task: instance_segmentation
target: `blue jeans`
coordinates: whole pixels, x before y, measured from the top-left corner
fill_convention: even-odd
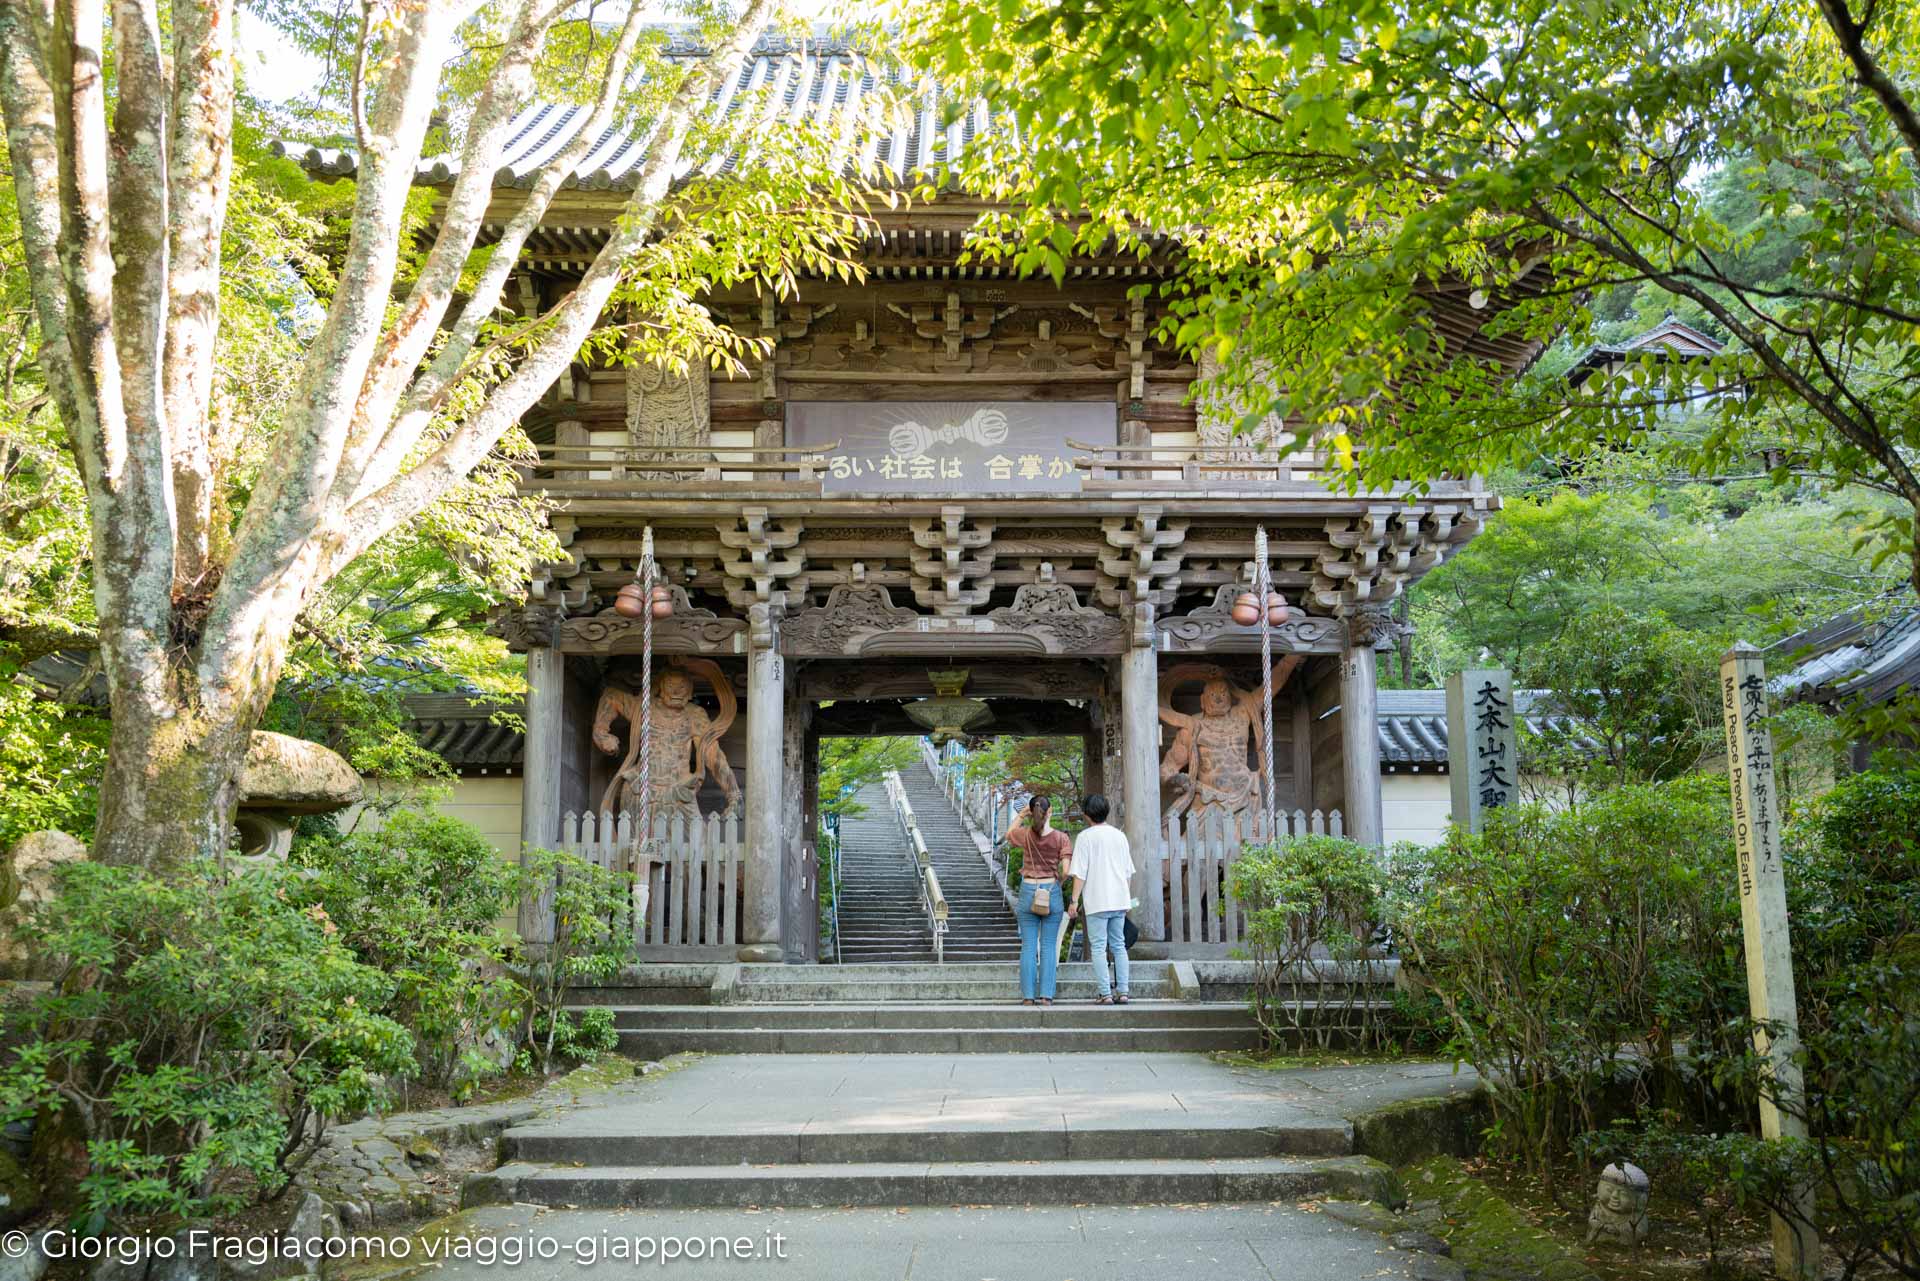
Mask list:
[[[1051,999],[1055,996],[1060,929],[1065,907],[1063,888],[1058,882],[1049,885],[1053,911],[1045,916],[1036,915],[1030,910],[1037,884],[1024,881],[1020,887],[1016,914],[1021,940],[1020,980],[1022,999]]]
[[[1120,995],[1129,994],[1129,960],[1125,940],[1125,909],[1091,914],[1087,916],[1089,960],[1092,962],[1099,993],[1103,997],[1111,994],[1107,961],[1111,959],[1114,973],[1113,980]]]

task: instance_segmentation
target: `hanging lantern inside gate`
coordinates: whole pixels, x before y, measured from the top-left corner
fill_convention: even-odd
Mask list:
[[[1267,621],[1270,627],[1277,627],[1285,623],[1289,616],[1289,610],[1284,598],[1279,592],[1269,591],[1267,598]]]
[[[1242,626],[1252,626],[1258,621],[1260,606],[1258,597],[1251,591],[1239,593],[1231,607],[1230,616],[1235,623]]]
[[[630,618],[639,618],[647,612],[646,591],[636,580],[622,586],[617,593],[614,604],[615,611],[622,616]]]
[[[967,669],[929,671],[928,676],[935,689],[935,696],[907,704],[904,709],[909,718],[927,730],[936,747],[965,736],[968,731],[992,719],[991,709],[984,701],[963,696],[962,692],[968,676]]]

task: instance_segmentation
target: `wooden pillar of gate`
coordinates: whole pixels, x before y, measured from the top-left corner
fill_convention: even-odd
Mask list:
[[[1340,670],[1340,693],[1345,794],[1345,835],[1365,846],[1381,846],[1384,834],[1378,718],[1377,661],[1374,643],[1391,624],[1384,611],[1372,608],[1356,610],[1346,618],[1347,639]]]
[[[738,954],[741,961],[778,962],[784,958],[781,936],[784,851],[783,820],[785,816],[784,717],[786,706],[785,660],[778,648],[774,607],[760,602],[749,609],[749,665],[747,699],[747,764],[745,794],[746,843],[743,883],[742,930]]]
[[[1164,944],[1166,933],[1164,906],[1164,857],[1160,799],[1158,659],[1153,644],[1152,606],[1140,603],[1135,610],[1144,616],[1136,621],[1133,642],[1119,660],[1123,826],[1136,864],[1135,893],[1140,903],[1138,921],[1143,941]]]

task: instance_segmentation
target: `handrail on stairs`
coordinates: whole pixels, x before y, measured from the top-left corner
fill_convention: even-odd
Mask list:
[[[918,742],[922,762],[963,819],[987,836],[991,848],[986,863],[1010,910],[1015,909],[1018,896],[1010,886],[1003,848],[1004,835],[1012,827],[1015,812],[1023,803],[1001,793],[985,781],[965,782],[963,769],[953,771],[946,768],[928,737],[922,737]]]
[[[840,864],[841,844],[838,831],[826,828],[823,823],[822,829],[828,840],[830,885],[832,889],[832,930],[835,965],[842,963],[841,943],[842,937],[839,908],[843,883]]]
[[[885,775],[885,788],[890,806],[901,825],[918,878],[923,909],[926,914],[933,942],[937,963],[944,963],[944,939],[948,929],[949,909],[937,875],[931,865],[930,856],[898,771],[890,770]]]

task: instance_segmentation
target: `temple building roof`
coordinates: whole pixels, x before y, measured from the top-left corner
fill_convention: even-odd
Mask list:
[[[1385,771],[1434,769],[1444,773],[1448,762],[1448,732],[1444,690],[1383,690],[1378,691],[1378,729],[1382,764]],[[1527,728],[1535,735],[1568,728],[1568,719],[1545,714],[1549,691],[1533,689],[1515,689],[1513,698]]]
[[[470,773],[487,772],[516,773],[522,765],[524,733],[517,722],[524,705],[516,704],[508,708],[478,704],[463,694],[414,695],[405,700],[410,731],[423,748],[435,753],[457,770]],[[509,723],[496,723],[495,714],[504,710],[515,714]]]
[[[1597,344],[1584,353],[1567,375],[1570,384],[1578,388],[1598,371],[1650,352],[1656,353],[1660,359],[1699,360],[1709,358],[1724,349],[1725,344],[1713,336],[1691,326],[1669,313],[1659,324],[1618,344]]]
[[[1798,664],[1776,676],[1771,683],[1781,699],[1828,705],[1861,696],[1870,704],[1881,704],[1909,689],[1920,688],[1920,607],[1905,595],[1896,605],[1855,608],[1769,646],[1769,661]]]
[[[844,138],[843,165],[876,164],[901,185],[961,156],[979,135],[1005,124],[984,100],[951,114],[949,96],[934,81],[910,79],[899,65],[872,58],[825,33],[800,41],[781,34],[763,35],[733,82],[716,87],[709,101],[718,112],[732,114],[749,102],[771,117],[814,121]],[[517,115],[494,178],[496,188],[527,188],[541,167],[564,147],[591,111],[585,104],[537,103]],[[646,153],[644,142],[615,126],[605,130],[563,185],[586,191],[631,191]],[[353,151],[281,142],[275,148],[318,176],[351,177],[358,167]],[[416,181],[427,186],[449,185],[459,174],[458,157],[445,153],[422,159]],[[738,158],[731,154],[687,159],[676,171],[676,181],[728,171]],[[883,96],[891,100],[903,92],[910,109],[893,113],[885,128],[870,127]],[[666,50],[667,57],[700,57],[705,52],[683,35],[675,33]]]

